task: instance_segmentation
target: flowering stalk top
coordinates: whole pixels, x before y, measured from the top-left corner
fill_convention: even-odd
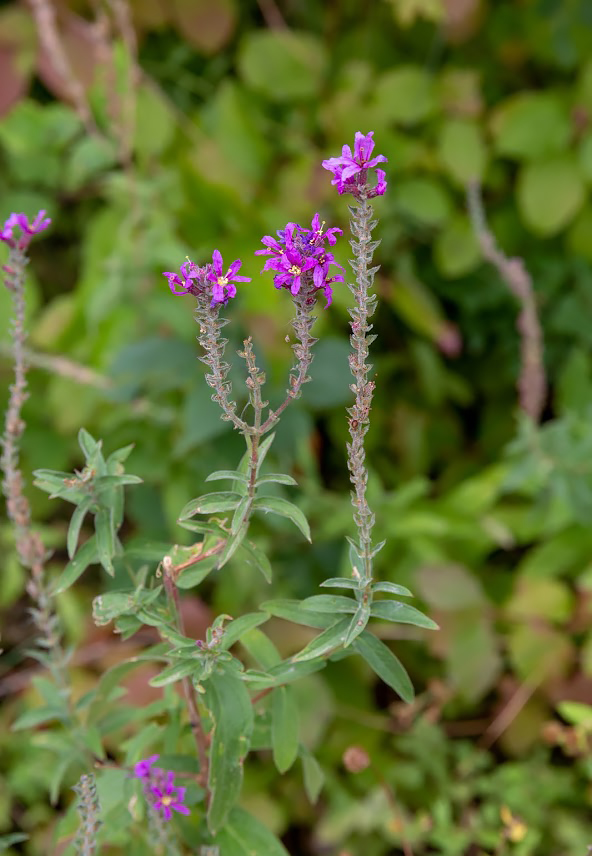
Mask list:
[[[181,276],[173,272],[164,272],[163,274],[168,280],[171,291],[176,295],[191,294],[199,298],[205,295],[211,298],[211,307],[228,304],[228,300],[236,296],[236,287],[233,283],[242,282],[250,282],[251,278],[237,275],[242,263],[237,259],[231,264],[226,273],[224,273],[222,256],[219,251],[214,250],[212,262],[200,267],[189,260],[180,267]]]
[[[40,210],[35,218],[30,223],[25,213],[12,213],[5,222],[0,230],[0,241],[4,242],[12,249],[26,250],[33,237],[47,228],[52,223],[51,219],[45,217],[45,210]]]
[[[368,199],[385,193],[387,185],[385,172],[376,165],[381,162],[387,162],[387,158],[383,155],[372,156],[374,145],[373,136],[374,132],[370,131],[365,135],[358,131],[355,135],[353,155],[349,145],[343,145],[342,156],[324,160],[321,165],[334,174],[332,184],[337,186],[339,194],[350,193],[359,198],[363,191]],[[371,188],[367,184],[368,170],[376,168],[377,183],[375,187]]]
[[[172,810],[185,815],[189,815],[190,811],[184,804],[186,788],[174,786],[174,773],[153,766],[160,756],[156,754],[139,762],[134,767],[134,776],[144,782],[144,792],[153,810],[161,814],[166,822],[172,818]]]
[[[265,247],[254,254],[271,256],[266,261],[262,271],[275,270],[274,284],[277,289],[286,288],[294,295],[299,293],[303,285],[316,291],[322,290],[327,300],[326,306],[330,306],[332,299],[332,283],[345,281],[341,274],[329,275],[329,269],[332,265],[344,269],[335,260],[333,254],[325,248],[325,242],[330,246],[334,246],[337,240],[336,235],[342,235],[342,229],[335,227],[325,230],[317,212],[312,220],[310,228],[305,228],[295,223],[288,223],[284,230],[277,231],[278,239],[266,235],[262,240]]]

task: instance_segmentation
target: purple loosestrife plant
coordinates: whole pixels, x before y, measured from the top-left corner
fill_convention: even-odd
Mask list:
[[[187,259],[176,272],[163,273],[174,296],[192,296],[206,381],[222,414],[245,439],[245,453],[235,469],[213,471],[206,481],[228,481],[228,488],[194,498],[180,512],[179,524],[199,538],[188,547],[173,546],[156,567],[145,564],[140,568],[119,536],[124,517],[124,487],[141,481],[123,470],[131,445],[105,456],[101,443],[81,428],[78,438],[85,462],[82,470],[71,473],[37,470],[36,486],[75,505],[67,537],[68,564],[52,585],[53,595],[68,589],[94,563],[116,579],[93,603],[93,617],[97,626],[113,623],[125,638],[147,625],[158,630],[160,642],[135,660],[158,663],[158,673],[149,683],[163,689],[164,699],[154,707],[157,720],[135,735],[138,721],[133,705],[122,704],[116,685],[120,666],[126,671],[136,663],[120,664],[72,707],[67,697],[61,709],[50,694],[45,722],[69,723],[56,743],[61,776],[75,763],[100,775],[140,780],[149,811],[136,819],[152,852],[175,856],[199,850],[200,856],[225,856],[237,850],[287,856],[284,847],[260,821],[238,806],[245,763],[256,732],[258,749],[269,748],[278,772],[283,775],[301,758],[310,797],[319,795],[309,782],[319,775],[318,765],[299,742],[298,701],[291,682],[324,668],[349,645],[405,701],[414,695],[410,680],[394,653],[367,628],[370,617],[431,628],[434,623],[412,607],[390,597],[412,594],[402,586],[374,581],[373,559],[382,545],[372,542],[374,516],[367,502],[364,438],[368,429],[374,385],[368,358],[376,296],[370,293],[374,275],[372,230],[376,224],[368,200],[385,192],[384,155],[373,156],[372,134],[356,134],[353,152],[345,145],[342,156],[324,161],[340,194],[353,194],[352,221],[355,282],[349,286],[354,296],[351,333],[354,404],[348,409],[350,438],[347,448],[357,539],[350,539],[351,576],[326,579],[324,589],[344,589],[348,595],[320,594],[300,600],[266,600],[258,610],[236,617],[218,614],[202,641],[191,638],[184,624],[181,592],[199,585],[214,569],[255,568],[271,583],[273,565],[259,544],[248,536],[253,513],[274,514],[291,520],[310,541],[309,525],[301,509],[278,492],[297,483],[290,474],[262,472],[278,420],[308,381],[315,342],[312,332],[318,300],[330,307],[335,286],[345,282],[345,272],[332,253],[343,230],[326,226],[317,212],[307,227],[290,222],[274,236],[262,237],[263,275],[272,274],[274,284],[293,305],[294,357],[284,398],[274,408],[262,397],[266,377],[258,367],[252,340],[246,337],[240,355],[245,363],[248,406],[239,412],[228,375],[223,329],[240,288],[250,283],[239,258],[226,265],[218,249],[203,266]],[[17,454],[24,386],[22,306],[16,303],[17,382],[11,395],[4,451],[5,488],[23,562],[34,569],[45,557],[37,541],[29,542],[30,514],[21,501],[22,487]],[[22,215],[11,215],[0,237],[10,248],[7,283],[22,302],[22,272],[29,240],[48,224],[42,213],[31,223]],[[261,627],[272,615],[322,631],[299,652],[284,659]],[[81,839],[90,854],[106,830],[98,821],[99,805],[85,778]],[[121,747],[117,760],[106,762],[103,740]],[[87,516],[92,518],[93,532],[80,546],[80,531]],[[170,768],[182,761],[184,785],[178,785]],[[128,827],[137,835],[130,793]],[[40,626],[54,627],[39,606]],[[175,753],[177,763],[167,763],[165,752]],[[238,656],[247,651],[249,666]],[[154,752],[138,762],[138,753]]]

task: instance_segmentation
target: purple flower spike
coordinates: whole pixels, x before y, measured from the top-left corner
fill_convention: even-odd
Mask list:
[[[213,254],[213,261],[206,278],[213,284],[212,291],[212,306],[219,304],[226,305],[229,299],[236,296],[236,286],[232,283],[237,282],[250,282],[252,278],[236,275],[243,263],[239,260],[235,260],[231,265],[225,275],[223,272],[223,262],[222,257],[219,251],[215,250]]]
[[[310,230],[293,223],[288,223],[285,229],[277,231],[278,239],[266,236],[262,239],[265,249],[258,250],[254,254],[270,256],[266,261],[262,271],[271,270],[275,271],[274,284],[277,289],[286,288],[294,295],[299,294],[303,288],[313,294],[319,290],[323,290],[327,299],[327,306],[331,304],[331,292],[330,283],[344,280],[340,274],[329,279],[329,267],[336,264],[333,255],[325,250],[325,241],[332,247],[337,242],[337,234],[342,234],[342,230],[336,227],[325,229],[318,213],[312,219]]]
[[[368,170],[376,168],[378,163],[387,162],[387,158],[383,155],[371,156],[375,145],[373,138],[374,131],[369,132],[365,135],[358,131],[355,135],[353,155],[350,146],[344,145],[342,151],[342,156],[328,159],[322,162],[323,167],[333,173],[334,177],[331,183],[336,186],[339,193],[351,193],[359,199],[363,191],[368,199],[385,193],[386,189],[385,173],[381,169],[376,169],[378,182],[375,188],[370,188],[367,184]]]
[[[160,758],[160,754],[155,754],[146,759],[135,764],[134,769],[134,775],[138,778],[142,779],[145,778],[149,778],[152,774],[151,766]]]
[[[45,217],[45,210],[40,210],[32,222],[30,224],[27,216],[23,213],[12,213],[5,222],[0,230],[0,240],[13,249],[17,248],[22,251],[26,250],[33,236],[45,230],[52,223],[51,219]],[[20,237],[14,233],[17,227],[20,231]]]
[[[155,800],[153,806],[154,810],[162,812],[164,819],[168,821],[172,816],[172,810],[185,815],[190,815],[190,810],[183,803],[185,797],[186,787],[174,787],[174,774],[169,771],[166,775],[165,781],[155,785],[151,785],[150,790]]]

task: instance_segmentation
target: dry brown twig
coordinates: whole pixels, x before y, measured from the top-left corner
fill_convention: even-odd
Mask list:
[[[478,182],[474,181],[467,186],[467,198],[468,208],[474,230],[480,245],[484,258],[494,266],[512,294],[518,299],[521,309],[516,322],[521,341],[521,368],[518,384],[520,407],[536,423],[540,422],[542,412],[546,401],[547,387],[543,356],[543,340],[532,279],[522,258],[508,258],[499,247],[487,223],[482,201],[481,188]]]

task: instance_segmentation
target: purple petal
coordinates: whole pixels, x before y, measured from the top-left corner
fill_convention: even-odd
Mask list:
[[[223,262],[222,257],[220,252],[216,249],[213,253],[213,266],[214,270],[218,276],[221,276],[223,272]]]

